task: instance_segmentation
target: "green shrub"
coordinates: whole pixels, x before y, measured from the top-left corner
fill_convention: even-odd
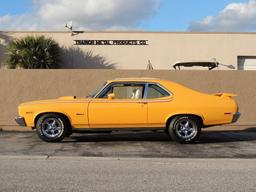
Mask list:
[[[58,68],[60,53],[60,48],[58,44],[53,39],[42,36],[35,37],[33,36],[27,36],[27,37],[20,39],[15,40],[11,42],[8,46],[9,56],[8,56],[6,64],[8,68],[13,69],[17,68],[32,69],[54,69]]]

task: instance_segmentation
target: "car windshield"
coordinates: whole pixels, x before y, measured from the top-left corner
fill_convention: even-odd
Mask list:
[[[108,83],[106,81],[103,85],[99,86],[98,87],[98,88],[93,91],[88,95],[87,94],[86,98],[94,98],[99,91]]]

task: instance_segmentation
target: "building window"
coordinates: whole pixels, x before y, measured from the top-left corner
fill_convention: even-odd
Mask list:
[[[256,56],[239,56],[238,59],[238,70],[256,70]]]

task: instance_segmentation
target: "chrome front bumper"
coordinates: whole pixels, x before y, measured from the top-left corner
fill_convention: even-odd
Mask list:
[[[235,113],[233,116],[232,123],[233,123],[237,122],[241,115],[241,113],[239,112]]]
[[[16,123],[21,126],[26,126],[25,119],[22,117],[19,116],[15,118]]]

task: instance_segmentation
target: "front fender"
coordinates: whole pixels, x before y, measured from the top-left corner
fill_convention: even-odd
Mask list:
[[[88,122],[87,109],[88,104],[84,102],[77,102],[75,103],[58,103],[48,104],[32,105],[28,105],[19,107],[19,115],[24,118],[27,126],[30,127],[35,127],[35,121],[38,116],[39,115],[47,113],[56,113],[64,115],[69,119],[71,126],[77,128],[82,127],[86,127],[88,126]]]
[[[35,127],[36,125],[36,121],[38,118],[40,116],[44,114],[53,113],[63,115],[67,117],[71,125],[72,125],[72,118],[69,116],[70,115],[62,111],[56,111],[50,110],[52,111],[42,111],[38,112],[33,115],[33,126],[30,127]],[[31,123],[32,125],[32,122]]]

